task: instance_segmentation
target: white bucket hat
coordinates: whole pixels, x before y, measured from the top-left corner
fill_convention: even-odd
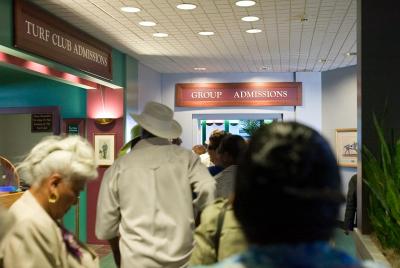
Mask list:
[[[151,102],[147,102],[142,113],[140,114],[130,114],[137,123],[143,128],[154,135],[160,137],[170,139],[176,138],[180,136],[182,132],[182,127],[178,122],[173,119],[173,111],[168,107],[162,104],[155,102]]]

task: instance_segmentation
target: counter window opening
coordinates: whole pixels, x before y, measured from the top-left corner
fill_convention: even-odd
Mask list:
[[[249,139],[253,132],[259,127],[264,124],[268,124],[281,119],[275,118],[267,118],[265,119],[243,119],[221,120],[199,120],[200,122],[201,130],[202,144],[206,144],[211,133],[216,130],[226,131],[232,134],[239,135],[246,139]]]

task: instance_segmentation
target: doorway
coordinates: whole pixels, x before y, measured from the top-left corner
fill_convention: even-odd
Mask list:
[[[222,130],[228,132],[232,134],[239,135],[246,139],[249,139],[253,131],[261,125],[283,120],[283,113],[271,113],[269,114],[194,114],[192,120],[193,118],[193,145],[198,144],[206,144],[211,133],[216,130]]]

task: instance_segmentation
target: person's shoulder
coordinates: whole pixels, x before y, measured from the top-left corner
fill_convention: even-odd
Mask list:
[[[189,268],[246,268],[246,266],[240,262],[240,255],[235,255],[233,256],[228,258],[222,261],[211,265],[203,266],[204,265],[198,266],[193,266]]]
[[[228,199],[224,198],[219,198],[215,199],[213,203],[207,206],[210,210],[215,210],[220,211],[229,201]]]
[[[15,221],[13,225],[9,230],[7,234],[4,239],[4,244],[16,242],[21,240],[21,243],[46,244],[51,244],[56,243],[59,238],[58,228],[56,224],[49,219],[40,215],[35,216],[31,215]]]
[[[364,261],[362,264],[362,268],[388,268],[391,267],[383,263],[379,262],[372,261],[368,260],[369,261]]]
[[[215,176],[223,170],[223,167],[218,166],[214,165],[215,166],[209,166],[208,169],[209,171],[212,176]]]
[[[222,209],[228,201],[227,199],[222,198],[218,198],[211,204],[205,207],[205,208],[201,215],[202,219],[202,222],[205,221],[215,220],[219,214],[222,210]]]
[[[191,161],[195,161],[197,159],[201,160],[200,159],[199,155],[196,154],[191,151],[193,150],[190,150],[182,146],[179,146],[175,144],[172,144],[168,146],[171,151],[171,152],[174,157],[182,158],[191,159]]]

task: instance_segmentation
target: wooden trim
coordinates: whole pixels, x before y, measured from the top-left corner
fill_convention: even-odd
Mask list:
[[[0,205],[6,208],[8,208],[24,193],[22,192],[18,192],[16,193],[7,193],[1,194],[0,192]]]

